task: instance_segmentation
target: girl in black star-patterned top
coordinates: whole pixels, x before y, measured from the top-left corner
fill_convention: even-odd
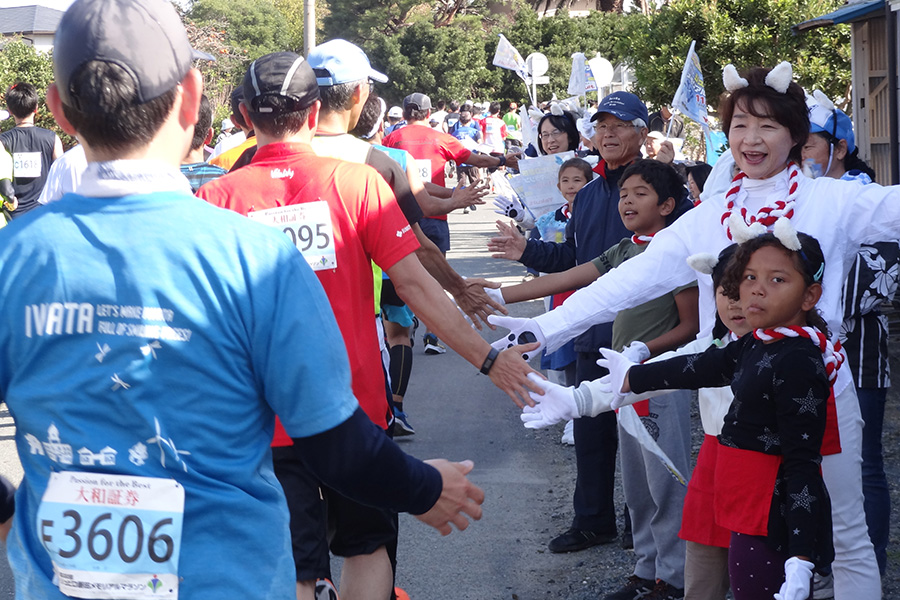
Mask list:
[[[637,393],[657,389],[717,387],[730,384],[735,395],[719,439],[721,445],[715,476],[716,496],[714,516],[718,524],[733,531],[729,551],[729,570],[735,599],[803,600],[810,596],[812,570],[827,567],[833,559],[830,500],[820,473],[820,452],[826,421],[826,406],[830,393],[830,384],[842,359],[828,341],[827,326],[815,308],[822,291],[823,255],[817,240],[785,226],[742,243],[729,265],[722,284],[727,295],[740,301],[747,323],[755,330],[736,342],[701,353],[637,366],[617,353],[604,350],[613,388]]]

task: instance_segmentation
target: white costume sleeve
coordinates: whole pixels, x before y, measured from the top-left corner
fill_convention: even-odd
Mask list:
[[[697,234],[709,230],[711,222],[719,223],[720,210],[711,203],[706,206],[702,204],[689,211],[674,223],[657,234],[644,252],[605,274],[590,285],[575,292],[562,306],[534,318],[545,336],[547,352],[552,352],[569,340],[594,325],[612,321],[620,310],[637,306],[698,279],[698,274],[686,264],[687,257],[703,248],[696,248],[703,237]]]
[[[574,391],[575,400],[580,415],[593,417],[612,410],[610,404],[614,395],[601,383],[601,379],[582,382]],[[647,361],[652,363],[669,359],[678,356],[703,352],[712,344],[712,336],[704,336],[693,341],[678,349],[664,353]],[[647,399],[670,393],[674,390],[654,390],[640,394],[628,393],[621,406],[631,405]]]

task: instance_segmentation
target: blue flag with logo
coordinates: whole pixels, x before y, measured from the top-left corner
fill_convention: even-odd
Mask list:
[[[706,97],[702,73],[699,58],[695,51],[695,41],[692,41],[683,70],[680,84],[672,102],[673,107],[692,120],[702,125],[705,132],[709,131]]]

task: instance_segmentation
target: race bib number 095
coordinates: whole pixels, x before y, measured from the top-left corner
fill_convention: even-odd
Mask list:
[[[247,216],[252,219],[282,230],[291,240],[304,257],[313,270],[337,269],[333,228],[330,210],[327,201],[321,200],[312,202],[278,207],[250,212]]]
[[[52,474],[38,511],[37,523],[38,535],[51,558],[60,591],[70,597],[91,599],[108,598],[127,600],[163,599],[176,600],[178,596],[178,564],[183,519],[184,489],[176,480],[66,471]]]

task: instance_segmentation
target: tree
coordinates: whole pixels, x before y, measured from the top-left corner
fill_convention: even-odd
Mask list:
[[[840,0],[760,0],[752,2],[741,0],[674,0],[654,14],[631,21],[624,36],[620,38],[619,47],[634,68],[637,81],[636,92],[648,103],[658,105],[670,102],[678,86],[683,65],[692,39],[696,41],[696,49],[701,62],[708,104],[714,109],[722,92],[721,71],[726,64],[733,63],[739,70],[755,66],[773,66],[784,59],[792,63],[796,80],[809,90],[820,88],[832,97],[844,97],[850,80],[849,26],[838,26],[815,30],[796,37],[791,31],[791,25],[831,11],[841,4]]]
[[[37,89],[39,97],[38,113],[36,119],[36,125],[55,131],[67,146],[73,144],[75,140],[63,132],[56,123],[46,104],[46,93],[47,89],[54,79],[51,55],[37,51],[33,46],[19,39],[13,39],[0,48],[0,91],[3,95],[2,105],[5,109],[5,92],[13,84],[21,81],[31,83]],[[0,122],[0,130],[8,130],[14,127],[14,122],[11,118]]]
[[[236,2],[229,0],[196,0],[190,7],[185,15],[186,19],[202,27],[209,25],[219,26],[224,33],[224,42],[232,47],[242,50],[246,49],[250,60],[269,53],[292,49],[291,29],[285,17],[277,8],[274,0],[243,0]]]

